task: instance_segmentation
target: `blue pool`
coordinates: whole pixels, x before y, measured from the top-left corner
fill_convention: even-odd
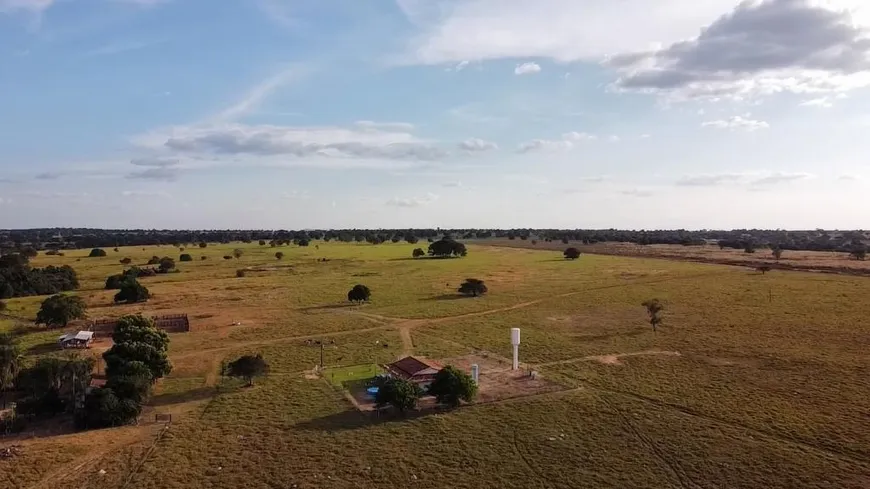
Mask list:
[[[379,391],[379,388],[377,387],[371,387],[367,388],[367,394],[371,397],[375,397]]]

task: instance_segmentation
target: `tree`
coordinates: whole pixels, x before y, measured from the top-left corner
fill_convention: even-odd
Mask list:
[[[57,294],[45,299],[42,303],[36,319],[36,324],[44,324],[48,327],[66,327],[73,319],[85,319],[87,307],[83,299],[77,296],[61,294]]]
[[[241,257],[243,255],[244,251],[241,249],[238,248],[233,250],[233,256],[237,259]]]
[[[7,303],[1,300],[0,301],[0,312],[5,312],[8,308]]]
[[[232,260],[233,258],[233,256],[231,255],[225,255],[222,257],[226,260]]]
[[[260,246],[264,246],[266,245],[266,241],[264,240],[259,240],[258,243]]]
[[[370,290],[366,285],[357,284],[349,291],[347,295],[348,301],[353,302],[366,302],[370,300],[371,294]]]
[[[387,405],[391,405],[403,414],[407,411],[415,408],[417,403],[424,393],[423,389],[417,384],[406,380],[394,378],[390,378],[381,384],[375,397],[376,405],[380,408]]]
[[[184,262],[188,262],[193,261],[192,256],[189,254],[181,254],[179,258],[179,261]]]
[[[162,273],[167,273],[176,267],[175,261],[169,257],[162,257],[159,262],[159,271]]]
[[[144,403],[150,394],[153,381],[150,370],[144,363],[137,361],[133,361],[122,365],[118,371],[114,372],[112,376],[108,378],[105,387],[113,390],[119,398],[127,399],[131,399],[140,404]]]
[[[95,248],[90,251],[89,256],[90,257],[103,257],[107,256],[107,254],[103,249],[99,248]]]
[[[163,377],[171,372],[172,366],[165,350],[161,350],[147,343],[141,342],[118,342],[103,354],[106,366],[106,374],[110,377],[121,375],[129,362],[141,362],[146,365],[151,374],[151,378],[155,380]]]
[[[412,234],[406,234],[404,238],[406,242],[410,244],[414,244],[418,243],[419,239],[414,235]]]
[[[279,251],[279,252],[274,253],[277,260],[282,260],[284,257],[285,256],[284,253]]]
[[[465,295],[470,296],[476,297],[487,293],[488,289],[483,281],[478,279],[472,278],[468,278],[459,286],[458,292]]]
[[[458,407],[462,401],[469,402],[473,401],[478,391],[478,386],[474,381],[470,375],[452,366],[448,365],[436,374],[435,378],[429,388],[429,394],[435,396],[439,403],[452,407]]]
[[[13,336],[7,333],[2,333],[0,336],[0,397],[3,397],[3,407],[5,410],[6,406],[4,393],[13,387],[14,380],[18,375],[22,368],[23,356],[15,341]]]
[[[145,343],[161,351],[167,351],[170,339],[166,332],[156,327],[153,320],[140,314],[122,316],[117,322],[112,337],[114,343]]]
[[[147,263],[147,265],[155,265],[159,264],[161,259],[160,258],[156,256],[152,256]]]
[[[237,269],[236,272],[236,277],[239,278],[244,278],[246,274],[246,271],[243,269]]]
[[[107,290],[116,290],[120,289],[125,281],[129,276],[125,274],[115,274],[107,277],[104,288]]]
[[[443,258],[452,257],[450,256],[462,257],[466,256],[467,252],[465,245],[449,238],[446,237],[434,242],[429,245],[429,255],[434,257]]]
[[[772,270],[772,267],[768,265],[763,265],[758,267],[755,269],[763,275]]]
[[[200,242],[199,245],[200,248],[205,248],[209,245],[205,242]]]
[[[135,278],[130,277],[122,283],[120,290],[114,297],[114,302],[132,304],[147,301],[150,297],[150,293],[148,289],[140,284]]]
[[[132,264],[132,259],[128,257],[126,257],[122,259],[121,258],[120,263],[123,265],[129,265],[131,262]]]
[[[269,370],[269,366],[260,353],[256,355],[245,355],[227,364],[224,374],[231,377],[239,377],[244,379],[248,386],[252,386],[254,378],[263,376],[267,374]]]
[[[850,256],[854,257],[856,260],[863,261],[866,259],[866,249],[863,245],[859,245],[854,247],[850,253]]]
[[[296,241],[297,245],[301,247],[308,247],[310,244],[310,240],[307,238],[301,238]]]
[[[780,260],[782,256],[783,252],[783,250],[777,245],[775,245],[775,246],[771,248],[771,253],[775,260]]]
[[[114,427],[130,424],[136,420],[141,412],[142,405],[134,399],[119,397],[113,389],[106,387],[92,390],[84,399],[84,408],[77,413],[75,421],[77,426],[82,429],[92,429]]]
[[[28,403],[19,403],[16,409],[16,413],[37,415],[44,414],[54,414],[66,411],[71,412],[84,400],[85,394],[91,382],[91,377],[95,362],[93,358],[87,357],[68,356],[68,357],[42,357],[31,367],[21,370],[15,381],[16,388],[21,392]]]
[[[421,248],[417,248],[413,250],[412,254],[413,258],[417,258],[422,257],[426,255],[426,252]]]
[[[756,252],[756,247],[754,243],[750,241],[748,241],[744,243],[744,252],[748,254],[752,254]]]
[[[581,255],[581,253],[577,248],[573,247],[570,247],[565,250],[563,254],[566,259],[570,260],[574,260],[578,259]]]
[[[649,321],[655,333],[657,330],[657,326],[662,323],[663,320],[661,316],[661,313],[664,308],[663,304],[659,300],[654,298],[655,299],[647,300],[641,304],[646,308],[649,317]]]

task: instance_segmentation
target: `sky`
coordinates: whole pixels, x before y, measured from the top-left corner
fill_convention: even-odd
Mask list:
[[[0,0],[0,228],[54,227],[248,229],[457,227],[508,228],[870,229],[864,203],[870,186],[870,5],[861,0],[123,0]]]

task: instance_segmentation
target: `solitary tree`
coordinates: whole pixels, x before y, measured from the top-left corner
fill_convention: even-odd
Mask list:
[[[13,336],[7,333],[2,333],[0,336],[0,396],[4,399],[3,408],[6,408],[5,396],[4,393],[8,390],[12,388],[14,380],[19,373],[22,367],[23,357],[15,341]]]
[[[242,378],[246,381],[248,386],[253,386],[254,378],[263,376],[267,374],[269,370],[269,365],[264,359],[262,355],[258,353],[257,355],[245,355],[226,365],[226,368],[223,374],[231,377],[238,377]]]
[[[452,407],[458,407],[462,401],[469,402],[473,401],[478,391],[478,386],[474,381],[470,375],[452,366],[448,365],[436,374],[435,379],[429,387],[429,393],[437,398],[439,403]]]
[[[129,265],[131,262],[132,264],[132,259],[128,257],[126,257],[122,259],[121,258],[120,263],[123,265]]]
[[[150,297],[150,293],[148,289],[140,284],[135,278],[130,277],[122,284],[119,292],[114,297],[114,303],[126,303],[130,304],[147,301]]]
[[[366,285],[357,284],[349,291],[347,295],[348,301],[352,302],[356,302],[360,303],[369,301],[371,296],[370,290]]]
[[[384,406],[391,405],[403,414],[407,411],[415,408],[417,403],[424,393],[423,389],[418,384],[402,379],[391,378],[386,381],[380,386],[375,398],[376,404],[379,408]]]
[[[152,256],[147,263],[147,265],[155,265],[159,264],[161,259],[160,258],[156,256]]]
[[[282,260],[284,257],[285,256],[284,253],[279,251],[279,252],[274,253],[277,260]]]
[[[258,243],[260,246],[264,246],[266,245],[266,241],[264,240],[259,240]]]
[[[434,242],[429,245],[429,255],[434,257],[445,258],[453,256],[458,257],[462,257],[466,256],[467,252],[465,245],[447,237],[445,237],[440,240]]]
[[[783,250],[777,245],[775,245],[775,246],[771,248],[771,253],[775,260],[780,260],[782,256],[783,252]]]
[[[863,261],[866,259],[866,249],[863,245],[861,246],[855,246],[850,253],[850,256],[854,257],[856,260]]]
[[[758,267],[755,269],[763,275],[772,270],[772,267],[768,265],[763,265]]]
[[[426,255],[425,251],[421,248],[417,248],[413,250],[412,254],[413,258],[417,258],[422,257]]]
[[[44,324],[49,327],[66,327],[71,320],[78,319],[82,319],[86,317],[86,305],[83,299],[77,296],[61,294],[56,294],[44,300],[37,315],[36,324]]]
[[[487,293],[488,289],[484,282],[481,280],[473,278],[467,278],[460,286],[458,290],[459,293],[469,296],[476,297]]]
[[[222,257],[226,260],[232,260],[233,258],[233,256],[231,255],[225,255]]]
[[[756,247],[754,243],[750,241],[748,241],[744,243],[744,252],[748,254],[752,254],[756,252]]]
[[[565,250],[563,254],[566,259],[570,260],[574,260],[578,259],[581,255],[581,253],[578,249],[574,247],[570,247]]]
[[[237,259],[241,257],[243,255],[244,251],[241,249],[238,248],[233,250],[233,256]]]
[[[179,258],[179,261],[184,262],[188,262],[193,261],[192,256],[189,254],[181,254]]]
[[[162,257],[159,262],[159,271],[162,273],[167,273],[176,267],[175,261],[169,257]]]
[[[649,317],[649,321],[655,333],[657,330],[657,326],[662,323],[663,320],[661,316],[661,313],[664,307],[659,300],[654,298],[655,299],[647,300],[641,304],[646,308]]]
[[[206,242],[200,242],[199,245],[200,248],[206,248],[208,246]]]
[[[103,257],[107,256],[107,254],[104,249],[99,248],[95,248],[90,251],[89,256],[90,257]]]

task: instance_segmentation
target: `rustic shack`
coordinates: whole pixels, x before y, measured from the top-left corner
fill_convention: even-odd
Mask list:
[[[437,374],[441,371],[442,367],[435,362],[417,357],[409,356],[392,363],[380,366],[391,376],[416,383],[425,389],[431,384]]]
[[[58,344],[62,349],[75,348],[90,348],[94,338],[94,332],[90,331],[80,331],[77,333],[71,333],[62,335],[58,339]]]

